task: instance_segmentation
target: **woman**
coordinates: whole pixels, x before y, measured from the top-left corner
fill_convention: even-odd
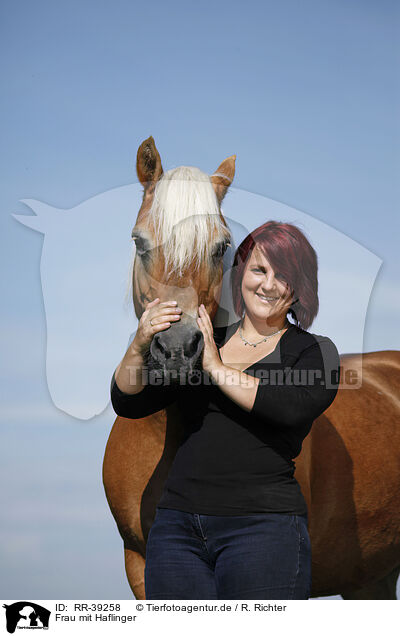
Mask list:
[[[227,328],[214,330],[204,306],[199,307],[198,324],[204,339],[202,383],[174,388],[142,385],[143,352],[155,334],[180,319],[180,310],[175,303],[160,303],[157,298],[147,306],[131,346],[115,373],[112,384],[112,403],[117,414],[126,417],[143,417],[176,401],[184,423],[183,437],[168,476],[149,536],[146,551],[145,587],[147,599],[307,599],[311,589],[311,557],[306,504],[294,475],[294,459],[300,452],[303,439],[310,431],[312,423],[332,402],[337,392],[339,361],[336,346],[327,338],[306,332],[318,311],[317,257],[309,242],[296,226],[271,221],[258,228],[242,242],[236,253],[231,279],[234,307],[241,320]],[[137,370],[133,380],[127,368]]]

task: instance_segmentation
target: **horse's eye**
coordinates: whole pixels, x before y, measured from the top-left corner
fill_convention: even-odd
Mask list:
[[[221,259],[224,255],[227,249],[230,245],[230,243],[226,241],[221,241],[221,242],[217,244],[212,254],[213,260],[217,260]]]
[[[136,253],[141,257],[147,254],[149,250],[149,242],[145,238],[133,234],[132,237],[135,243],[136,249]]]

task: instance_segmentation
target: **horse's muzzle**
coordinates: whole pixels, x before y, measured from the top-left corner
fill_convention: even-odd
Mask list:
[[[160,370],[166,373],[173,371],[177,373],[186,373],[191,371],[198,366],[199,359],[204,345],[203,336],[201,332],[196,326],[192,326],[188,324],[178,324],[173,326],[167,330],[157,333],[152,340],[150,347],[150,358],[148,362],[150,367],[155,370]]]

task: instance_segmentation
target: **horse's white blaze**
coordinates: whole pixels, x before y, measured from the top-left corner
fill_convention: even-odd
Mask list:
[[[230,238],[230,231],[224,224],[221,217],[218,202],[209,175],[194,167],[181,166],[165,173],[156,186],[152,205],[148,217],[148,222],[152,224],[157,245],[162,245],[165,262],[165,266],[167,273],[173,271],[182,275],[187,268],[193,263],[198,267],[210,257],[215,242]]]

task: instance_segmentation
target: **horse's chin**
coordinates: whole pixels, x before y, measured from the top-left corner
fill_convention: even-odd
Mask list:
[[[203,374],[201,363],[201,356],[198,356],[196,360],[184,360],[174,361],[168,360],[162,363],[149,353],[145,361],[145,368],[147,375],[147,383],[155,385],[164,385],[175,386],[191,384],[198,384],[198,378]]]

